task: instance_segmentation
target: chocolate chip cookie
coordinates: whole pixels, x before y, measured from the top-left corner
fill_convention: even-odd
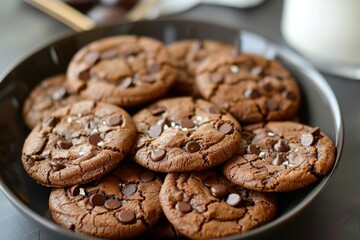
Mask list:
[[[200,63],[204,61],[208,56],[215,52],[221,51],[231,53],[232,47],[228,45],[215,41],[211,40],[205,40],[201,41],[192,39],[176,41],[167,47],[171,53],[181,64],[181,70],[179,76],[176,80],[175,84],[173,88],[174,92],[181,95],[197,95],[197,92],[195,88],[195,73],[196,69]]]
[[[166,177],[160,193],[160,203],[167,218],[180,233],[190,238],[199,239],[206,239],[222,237],[244,233],[271,220],[276,216],[277,206],[274,196],[267,193],[263,193],[255,192],[238,187],[230,182],[220,174],[217,174],[211,170],[201,172],[185,173],[170,173]]]
[[[122,163],[99,181],[94,184],[76,185],[69,188],[54,188],[50,194],[49,205],[53,220],[58,224],[68,229],[93,236],[110,239],[127,239],[141,234],[157,223],[163,216],[159,201],[159,194],[162,182],[155,174],[134,164]]]
[[[245,127],[243,133],[243,141],[237,154],[224,164],[224,173],[227,178],[234,183],[249,189],[260,191],[273,192],[279,192],[290,191],[302,188],[313,183],[330,171],[334,163],[335,155],[335,148],[333,143],[325,134],[321,133],[319,127],[313,128],[299,123],[289,122],[270,122],[264,126],[258,125],[260,124]]]
[[[297,84],[288,71],[283,68],[276,60],[268,60],[260,56],[252,54],[242,54],[238,55],[224,54],[219,54],[206,60],[197,68],[196,85],[201,96],[234,115],[239,121],[252,123],[264,121],[282,120],[291,119],[296,113],[300,104],[300,91]]]
[[[125,111],[118,107],[110,104],[92,101],[88,100],[75,103],[64,107],[57,110],[41,123],[34,128],[25,141],[22,153],[22,162],[27,173],[40,184],[53,187],[62,186],[70,186],[85,183],[100,177],[114,168],[124,157],[130,150],[136,139],[136,131],[135,126],[131,118]]]
[[[216,166],[229,159],[235,152],[241,140],[240,126],[237,122],[230,114],[222,112],[215,106],[206,101],[200,99],[196,100],[190,97],[182,97],[178,98],[166,99],[157,102],[142,110],[133,116],[138,132],[138,138],[136,143],[134,160],[141,165],[155,171],[168,172],[198,171]]]
[[[37,124],[41,122],[45,117],[49,116],[52,112],[61,107],[78,101],[81,99],[78,95],[70,95],[66,89],[65,84],[65,75],[56,75],[43,80],[39,85],[34,88],[26,100],[24,104],[23,113],[24,120],[27,126],[31,129]]]
[[[176,65],[166,47],[160,42],[154,39],[146,37],[128,36],[117,36],[98,40],[84,47],[74,56],[69,65],[67,73],[68,87],[71,92],[76,93],[83,97],[95,100],[108,102],[123,107],[128,107],[138,105],[155,99],[163,96],[174,83],[178,73]]]

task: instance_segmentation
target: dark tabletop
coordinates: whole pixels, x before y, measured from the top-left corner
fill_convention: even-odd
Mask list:
[[[354,239],[360,239],[360,161],[357,150],[360,146],[360,81],[350,80],[332,76],[324,75],[336,94],[343,114],[345,129],[345,145],[341,161],[335,176],[321,196],[282,230],[274,235],[273,239],[337,239],[341,240]],[[3,77],[6,72],[20,60],[43,45],[48,44],[61,36],[74,32],[64,25],[19,0],[0,0],[0,77]],[[280,30],[280,25],[282,13],[282,0],[268,0],[260,6],[250,9],[240,9],[203,5],[172,17],[178,18],[204,20],[209,21],[256,32],[276,41],[286,44],[283,39]],[[22,216],[0,192],[0,240],[17,239],[27,240],[38,239],[46,240],[55,238],[41,231],[34,225]]]

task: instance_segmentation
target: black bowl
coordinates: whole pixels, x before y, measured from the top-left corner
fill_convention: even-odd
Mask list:
[[[292,219],[312,202],[325,188],[333,176],[340,159],[344,136],[341,113],[335,95],[325,80],[306,60],[287,48],[274,43],[256,34],[244,31],[208,23],[191,21],[165,20],[126,23],[100,28],[66,37],[43,48],[28,57],[16,66],[0,82],[0,165],[0,188],[12,203],[27,217],[39,224],[41,228],[50,231],[53,237],[59,236],[63,239],[93,239],[93,238],[72,232],[61,227],[52,222],[48,209],[48,198],[50,189],[36,184],[25,172],[21,163],[21,151],[24,140],[29,132],[22,119],[22,105],[30,90],[43,79],[55,74],[64,73],[70,60],[76,51],[89,42],[103,37],[120,34],[129,34],[144,35],[159,39],[166,43],[170,43],[176,40],[186,38],[213,39],[232,44],[236,42],[241,43],[242,52],[253,52],[280,61],[292,72],[301,88],[303,97],[299,116],[301,121],[311,126],[320,126],[322,131],[334,141],[337,150],[336,155],[336,161],[332,171],[315,184],[302,190],[280,195],[281,208],[278,217],[269,223],[242,235],[231,236],[225,239],[245,239],[261,237],[277,230]]]

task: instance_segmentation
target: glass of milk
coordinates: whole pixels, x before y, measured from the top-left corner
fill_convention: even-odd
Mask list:
[[[282,22],[282,33],[287,43],[305,56],[323,71],[329,73],[353,79],[360,79],[360,0],[285,0],[284,4]]]

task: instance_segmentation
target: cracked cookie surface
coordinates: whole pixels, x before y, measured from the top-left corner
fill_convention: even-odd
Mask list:
[[[175,42],[169,45],[168,48],[170,52],[175,59],[181,63],[181,70],[177,79],[174,85],[173,90],[177,93],[183,95],[198,95],[197,91],[195,88],[195,73],[196,69],[200,63],[204,61],[209,55],[219,51],[225,51],[231,53],[232,47],[223,43],[211,40],[205,40],[201,41],[192,39],[188,39]]]
[[[241,122],[255,123],[264,121],[285,120],[292,118],[296,113],[300,104],[300,91],[295,80],[291,77],[290,73],[286,70],[276,60],[268,60],[260,56],[252,54],[241,54],[236,56],[228,54],[219,54],[208,58],[198,67],[196,75],[196,86],[201,96],[225,110],[229,112]]]
[[[27,173],[40,184],[51,186],[69,186],[88,182],[102,176],[114,168],[124,157],[130,150],[136,139],[136,131],[135,126],[131,118],[125,111],[118,107],[110,104],[87,100],[72,104],[59,109],[52,114],[40,124],[37,125],[28,136],[25,141],[22,152],[22,162]]]
[[[143,233],[156,224],[163,216],[159,201],[159,194],[162,182],[156,174],[133,163],[122,162],[112,171],[99,181],[89,183],[84,185],[77,185],[70,188],[54,188],[50,194],[49,203],[49,207],[54,221],[64,227],[74,231],[98,237],[110,239],[125,239],[137,236]]]
[[[134,151],[135,151],[134,161],[145,167],[155,171],[166,172],[198,171],[210,168],[219,164],[229,159],[235,152],[241,140],[241,127],[233,117],[229,114],[221,112],[219,109],[209,102],[199,99],[196,100],[190,97],[180,97],[161,100],[142,110],[133,116],[138,132],[138,137]]]
[[[252,190],[271,192],[280,192],[296,190],[307,186],[313,183],[330,171],[334,163],[335,157],[335,148],[333,143],[327,136],[320,132],[318,127],[313,128],[299,123],[289,122],[270,122],[264,126],[260,124],[249,125],[243,129],[243,141],[237,154],[224,164],[223,172],[228,179],[236,184]]]
[[[223,175],[212,170],[202,171],[204,172],[180,173],[171,173],[166,176],[160,194],[160,203],[167,218],[180,233],[190,238],[199,239],[205,239],[223,237],[243,233],[272,220],[276,216],[277,206],[275,198],[272,194],[255,192],[238,187],[234,184],[228,181]]]
[[[30,94],[27,98],[24,104],[23,113],[24,120],[27,126],[31,129],[54,111],[59,108],[64,106],[75,102],[80,100],[80,97],[77,95],[70,95],[66,89],[65,84],[65,75],[57,75],[45,79],[37,86],[32,90]]]
[[[128,36],[118,36],[101,39],[91,43],[79,50],[71,61],[67,71],[67,80],[69,92],[77,93],[81,96],[94,100],[108,102],[123,107],[135,106],[155,99],[163,96],[174,83],[178,73],[176,65],[166,47],[160,42],[154,39],[146,37]]]

